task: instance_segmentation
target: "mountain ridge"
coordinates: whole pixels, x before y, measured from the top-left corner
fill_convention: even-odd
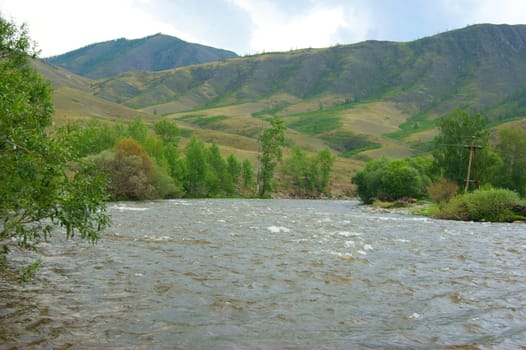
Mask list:
[[[76,74],[93,79],[105,78],[135,70],[159,71],[189,65],[238,57],[234,52],[194,43],[190,43],[173,36],[158,33],[139,39],[128,39],[122,38],[96,43],[56,56],[45,58],[47,62],[66,69]]]

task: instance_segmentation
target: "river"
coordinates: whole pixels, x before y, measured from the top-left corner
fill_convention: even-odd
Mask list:
[[[60,233],[41,246],[42,266],[34,281],[22,285],[3,283],[0,288],[0,349],[24,348],[55,349],[374,349],[390,348],[439,349],[456,348],[481,349],[520,348],[526,346],[526,225],[444,221],[409,215],[369,212],[353,201],[340,201],[212,199],[208,200],[180,200],[109,204],[113,225],[95,246],[77,240],[65,241]]]

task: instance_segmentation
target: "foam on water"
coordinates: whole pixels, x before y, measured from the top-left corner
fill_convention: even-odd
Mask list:
[[[114,205],[109,208],[111,209],[115,209],[121,211],[144,211],[149,210],[149,208],[141,207],[132,207],[122,204],[117,204],[119,205]]]
[[[270,226],[266,228],[268,229],[267,230],[273,233],[289,233],[290,231],[290,229],[286,227],[280,226]]]

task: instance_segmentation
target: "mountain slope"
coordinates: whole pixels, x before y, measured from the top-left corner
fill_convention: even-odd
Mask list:
[[[472,26],[405,43],[371,41],[322,49],[309,49],[236,58],[156,72],[134,71],[90,83],[90,90],[97,98],[153,115],[161,115],[176,119],[182,127],[231,148],[239,147],[234,140],[246,144],[248,139],[255,140],[269,117],[280,116],[286,121],[290,143],[315,151],[326,144],[343,156],[362,160],[384,155],[396,157],[409,155],[425,150],[434,133],[436,119],[455,108],[465,108],[483,112],[495,123],[526,117],[526,25],[485,25]]]
[[[140,39],[128,40],[123,38],[90,45],[61,55],[48,58],[47,61],[52,64],[66,69],[79,75],[94,79],[109,77],[126,72],[136,70],[159,71],[183,66],[203,63],[237,57],[234,52],[186,42],[177,38],[161,34],[151,36]]]
[[[54,118],[54,124],[62,124],[71,122],[78,119],[95,118],[116,121],[131,121],[135,116],[140,115],[144,118],[152,117],[149,114],[109,101],[93,95],[91,91],[92,80],[77,75],[59,67],[54,66],[42,60],[32,60],[33,67],[46,77],[53,87],[53,101],[55,109]]]
[[[132,72],[99,82],[95,87],[95,93],[104,98],[136,108],[143,108],[172,102],[173,110],[165,109],[164,113],[175,112],[188,108],[199,108],[251,101],[274,95],[285,95],[302,100],[330,98],[335,101],[353,103],[366,100],[385,100],[397,103],[410,115],[424,114],[434,116],[442,114],[453,108],[462,106],[480,110],[490,109],[523,87],[526,74],[526,26],[488,25],[478,25],[407,43],[367,41],[359,44],[312,50],[302,50],[240,58],[160,72]]]

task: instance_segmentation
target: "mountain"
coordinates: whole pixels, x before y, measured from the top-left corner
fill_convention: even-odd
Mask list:
[[[268,118],[280,116],[287,126],[287,147],[297,145],[312,153],[328,145],[338,156],[335,168],[335,182],[348,184],[350,174],[366,160],[383,156],[398,157],[414,155],[429,150],[430,141],[436,133],[436,121],[456,107],[483,112],[497,129],[509,124],[526,128],[526,26],[480,24],[409,42],[369,41],[320,49],[307,49],[240,57],[160,71],[130,71],[101,80],[82,79],[63,70],[60,76],[43,71],[58,87],[69,81],[70,86],[61,89],[62,97],[56,104],[58,112],[65,111],[62,116],[75,112],[74,107],[89,117],[93,101],[97,101],[95,117],[107,106],[105,119],[119,120],[122,112],[136,111],[151,120],[162,117],[176,120],[184,135],[196,134],[206,141],[214,141],[226,152],[235,152],[242,157],[255,159],[257,155],[257,137],[268,124]]]
[[[184,66],[228,59],[238,56],[234,52],[186,42],[177,38],[161,34],[157,34],[140,39],[129,40],[123,38],[94,44],[60,55],[45,59],[47,62],[88,78],[95,79],[109,77],[130,71],[140,70],[153,71],[159,71]]]
[[[104,98],[138,108],[174,101],[182,101],[180,108],[185,108],[184,100],[191,100],[195,107],[216,106],[255,100],[270,96],[283,94],[302,101],[330,96],[342,98],[348,102],[371,100],[385,100],[400,104],[410,114],[430,113],[441,114],[457,106],[468,106],[477,109],[485,109],[497,104],[524,86],[526,73],[526,26],[490,25],[477,25],[407,43],[369,41],[357,44],[320,49],[313,49],[267,54],[200,65],[160,72],[131,72],[97,83],[95,87],[96,94]]]

